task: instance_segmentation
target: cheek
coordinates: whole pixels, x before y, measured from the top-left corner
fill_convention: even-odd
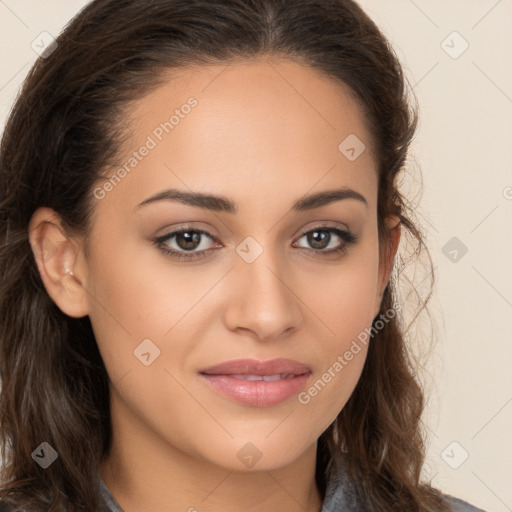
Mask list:
[[[304,289],[303,294],[307,299],[307,304],[323,325],[318,327],[324,335],[324,350],[331,358],[336,353],[345,351],[351,340],[356,338],[358,334],[371,324],[374,316],[374,306],[378,291],[378,245],[370,239],[345,257],[339,265],[315,272],[313,279],[307,277],[303,278],[310,280],[305,285],[309,290]]]
[[[307,388],[297,396],[299,410],[303,407],[302,416],[308,425],[311,432],[316,432],[318,436],[331,424],[346,404],[357,384],[366,360],[370,338],[371,327],[373,318],[371,313],[373,302],[368,299],[368,292],[373,288],[356,287],[357,293],[348,294],[332,305],[325,317],[335,334],[323,337],[316,346],[321,360]]]
[[[308,296],[308,304],[321,321],[315,332],[323,334],[316,346],[322,363],[309,387],[298,398],[298,402],[310,412],[308,417],[321,419],[323,429],[327,428],[344,406],[358,382],[366,359],[374,311],[375,300],[378,289],[378,258],[377,245],[373,244],[348,257],[336,270],[316,275],[315,288]]]
[[[97,238],[94,245],[96,249],[89,262],[90,269],[88,286],[90,299],[90,318],[102,358],[113,384],[125,378],[131,382],[141,382],[128,392],[132,404],[137,402],[138,390],[151,389],[151,398],[156,396],[155,390],[163,390],[163,396],[169,395],[170,376],[165,370],[175,373],[173,369],[185,367],[198,342],[204,338],[210,324],[203,320],[211,306],[210,289],[227,269],[214,266],[179,268],[176,263],[167,260],[155,247],[142,245],[141,239],[130,241],[129,237],[115,237],[102,235]],[[174,381],[174,387],[179,390],[179,385]]]
[[[194,343],[189,343],[192,332],[184,333],[183,328],[194,312],[190,310],[212,285],[206,280],[190,279],[186,272],[171,272],[165,260],[160,257],[156,266],[153,251],[142,251],[125,245],[116,259],[111,257],[114,246],[121,247],[122,242],[111,240],[110,243],[101,244],[91,260],[90,289],[92,298],[90,318],[101,355],[110,378],[112,392],[117,398],[111,401],[112,418],[138,418],[138,421],[149,422],[162,438],[171,439],[173,444],[191,452],[195,450],[194,445],[188,441],[189,437],[204,437],[205,433],[190,418],[204,417],[204,411],[183,386],[184,379],[174,369],[180,367],[194,348]],[[123,421],[123,429],[131,429],[135,421]]]
[[[368,344],[357,342],[350,343],[325,366],[321,372],[316,374],[314,378],[306,389],[297,396],[298,403],[297,408],[303,410],[301,415],[309,426],[308,430],[319,436],[334,420],[346,404],[358,382],[366,359]]]
[[[156,247],[149,246],[149,242],[114,240],[110,239],[104,243],[97,242],[98,249],[90,260],[90,279],[89,286],[91,301],[91,317],[98,331],[98,337],[102,338],[103,333],[109,335],[109,343],[116,343],[116,339],[123,339],[129,337],[132,344],[147,338],[161,339],[188,314],[201,297],[207,293],[216,275],[214,271],[200,271],[201,279],[194,277],[199,273],[193,269],[178,269],[176,264],[166,260]]]

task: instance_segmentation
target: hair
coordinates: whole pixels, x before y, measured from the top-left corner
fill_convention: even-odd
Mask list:
[[[38,59],[29,72],[7,122],[1,144],[0,167],[0,366],[2,388],[0,398],[0,443],[4,463],[1,471],[0,498],[27,511],[103,510],[98,481],[99,464],[111,447],[109,378],[97,346],[89,317],[71,318],[61,312],[44,288],[29,241],[28,226],[33,212],[44,205],[59,213],[66,231],[88,237],[93,215],[92,189],[114,163],[128,129],[124,125],[127,103],[137,100],[184,67],[217,64],[274,56],[299,62],[349,87],[359,104],[371,136],[378,169],[378,233],[381,255],[386,254],[391,233],[384,220],[395,214],[415,247],[412,257],[428,250],[406,199],[400,194],[398,181],[405,170],[418,119],[398,57],[381,31],[353,0],[94,0],[73,18],[58,38],[55,51]],[[361,497],[372,511],[448,511],[443,494],[420,480],[426,449],[421,417],[426,400],[412,360],[403,320],[397,314],[372,336],[365,365],[355,389],[337,418],[319,438],[316,478],[321,493],[340,466],[346,447],[350,471]],[[43,470],[31,456],[41,442],[47,442],[58,452],[58,462]],[[380,314],[390,310],[397,302],[398,274],[393,274],[383,293]]]

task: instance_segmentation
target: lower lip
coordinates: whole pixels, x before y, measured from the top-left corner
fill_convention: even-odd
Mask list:
[[[299,375],[289,379],[283,379],[275,381],[252,381],[235,378],[228,375],[214,375],[202,374],[200,375],[219,393],[241,403],[252,406],[261,407],[265,407],[279,404],[299,393],[305,386],[311,374],[307,374]]]

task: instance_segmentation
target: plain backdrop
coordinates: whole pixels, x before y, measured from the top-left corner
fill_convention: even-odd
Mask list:
[[[512,151],[512,0],[359,0],[362,6],[390,39],[405,68],[406,74],[420,105],[420,124],[413,148],[413,159],[421,169],[423,193],[417,214],[422,223],[434,261],[437,282],[431,306],[438,342],[429,367],[432,388],[427,412],[430,440],[425,476],[431,478],[434,485],[488,511],[503,512],[512,510]],[[0,122],[2,127],[24,77],[37,56],[32,47],[43,31],[56,35],[76,12],[88,2],[81,0],[0,0],[0,39],[2,51],[0,78]]]

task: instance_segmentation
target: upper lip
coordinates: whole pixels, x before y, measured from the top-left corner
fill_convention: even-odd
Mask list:
[[[310,368],[306,365],[297,361],[288,359],[276,359],[265,361],[261,361],[254,359],[241,359],[237,360],[227,361],[199,371],[199,373],[213,375],[257,375],[266,376],[280,374],[292,374],[300,375],[312,372]]]

